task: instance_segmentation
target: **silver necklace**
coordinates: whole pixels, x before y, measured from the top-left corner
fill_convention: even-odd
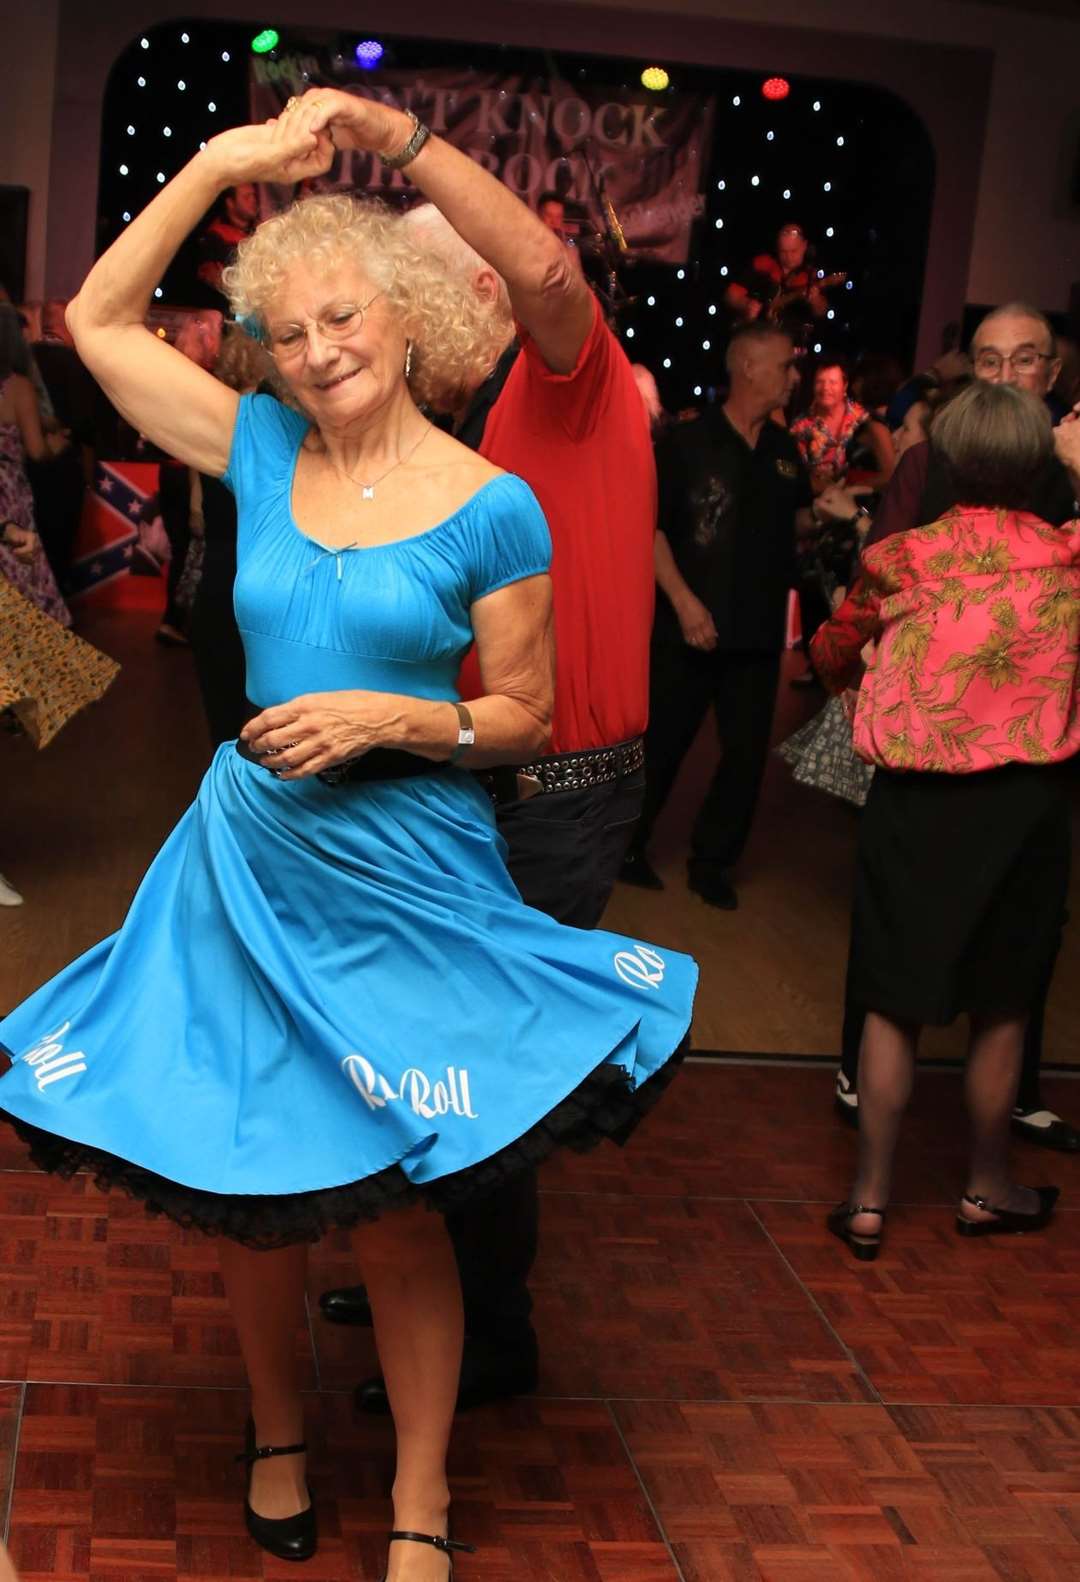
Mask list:
[[[420,437],[407,453],[369,483],[365,483],[338,467],[327,454],[327,459],[333,469],[341,476],[360,488],[362,500],[374,500],[376,487],[395,470],[411,459],[429,435],[433,426],[429,423]]]

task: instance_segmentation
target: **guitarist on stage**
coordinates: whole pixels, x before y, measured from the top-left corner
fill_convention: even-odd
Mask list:
[[[764,253],[755,256],[742,276],[726,287],[725,301],[737,324],[751,322],[761,317],[769,318],[790,335],[796,344],[805,348],[813,322],[824,317],[828,310],[828,301],[814,271],[807,260],[808,240],[801,226],[787,222],[777,233],[776,256]]]

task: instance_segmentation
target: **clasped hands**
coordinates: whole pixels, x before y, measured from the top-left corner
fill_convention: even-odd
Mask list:
[[[327,173],[337,149],[354,148],[387,155],[397,152],[409,138],[412,123],[404,113],[382,103],[332,88],[313,88],[288,102],[280,114],[262,124],[231,128],[209,141],[204,154],[222,187],[246,181],[293,183]]]
[[[301,695],[291,701],[265,709],[246,724],[239,735],[246,747],[279,779],[296,780],[311,776],[369,752],[373,747],[393,744],[392,730],[401,717],[386,694],[363,691],[342,691]]]

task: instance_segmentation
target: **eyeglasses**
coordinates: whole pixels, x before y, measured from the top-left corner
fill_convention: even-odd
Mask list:
[[[1002,371],[1004,364],[1009,363],[1015,373],[1029,373],[1035,371],[1042,360],[1054,360],[1054,354],[1040,353],[1032,347],[1021,347],[1011,354],[1004,354],[989,348],[977,352],[974,358],[974,366],[977,372],[984,375],[995,375]]]
[[[362,328],[366,311],[383,293],[378,291],[368,302],[361,304],[346,302],[333,305],[316,318],[305,323],[287,323],[279,325],[271,331],[268,346],[271,355],[280,363],[296,362],[306,355],[309,343],[309,325],[315,325],[324,338],[335,343],[343,341]]]

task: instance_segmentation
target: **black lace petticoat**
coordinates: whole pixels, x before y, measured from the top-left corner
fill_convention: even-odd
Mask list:
[[[100,1190],[121,1189],[140,1201],[150,1215],[162,1214],[184,1228],[226,1237],[255,1250],[270,1250],[297,1243],[315,1242],[333,1228],[348,1228],[379,1217],[388,1210],[421,1202],[444,1214],[459,1209],[471,1199],[497,1189],[503,1181],[537,1167],[561,1146],[582,1153],[609,1139],[622,1146],[668,1086],[689,1045],[688,1037],[662,1069],[635,1089],[623,1071],[611,1065],[600,1066],[542,1120],[507,1147],[475,1165],[423,1185],[412,1184],[398,1164],[347,1185],[295,1194],[222,1195],[184,1186],[102,1150],[52,1135],[0,1110],[0,1116],[29,1148],[31,1159],[41,1169],[66,1179],[87,1170]]]

